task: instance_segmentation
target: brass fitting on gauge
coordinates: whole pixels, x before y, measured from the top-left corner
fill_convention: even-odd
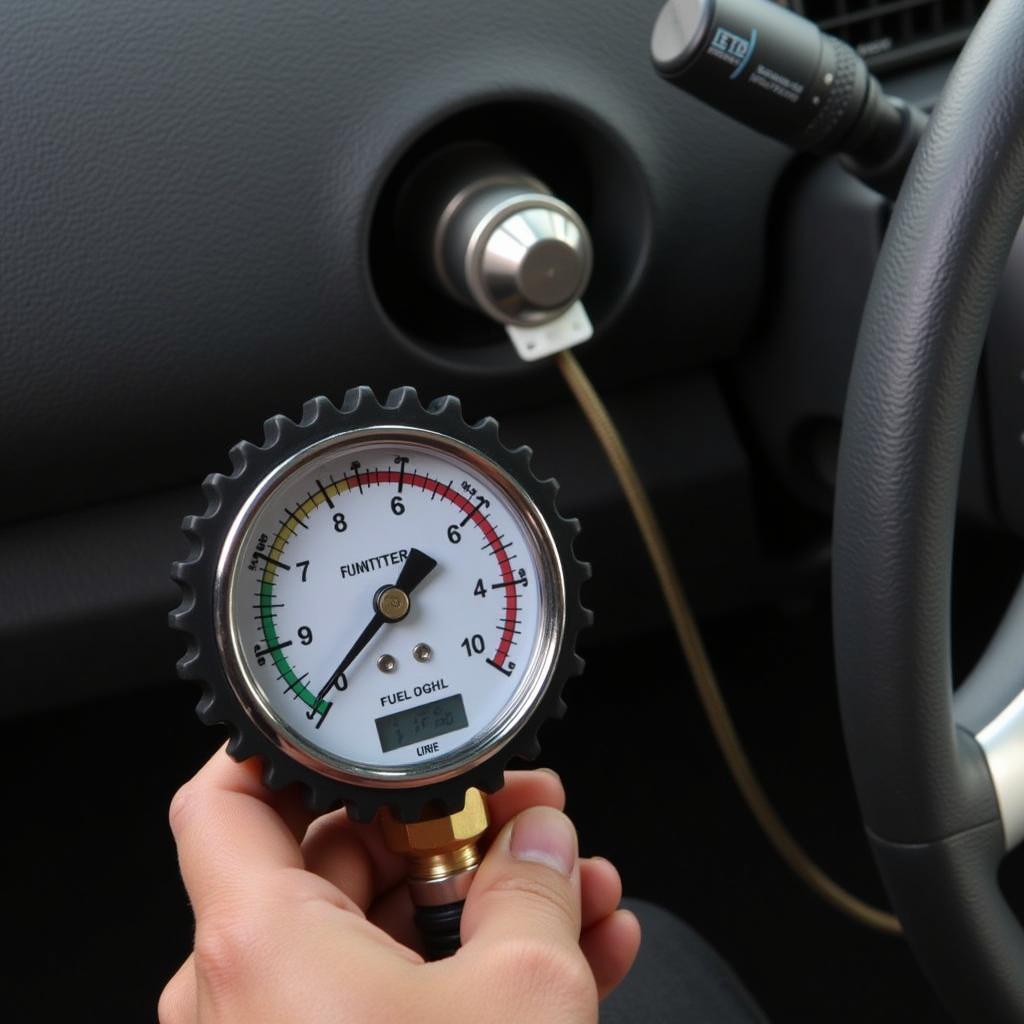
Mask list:
[[[489,827],[489,816],[483,792],[473,787],[466,790],[464,808],[450,815],[407,823],[397,820],[386,807],[380,815],[380,826],[385,843],[391,851],[404,856],[409,865],[408,882],[413,901],[418,907],[438,907],[463,902],[481,858],[477,844]]]

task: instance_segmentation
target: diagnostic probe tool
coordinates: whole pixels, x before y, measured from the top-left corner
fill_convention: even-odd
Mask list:
[[[881,193],[895,197],[927,120],[922,111],[886,94],[859,55],[843,41],[822,32],[815,24],[772,0],[669,0],[660,11],[652,34],[651,53],[655,68],[667,81],[754,130],[799,149],[823,154],[841,154],[845,168]]]
[[[428,955],[436,959],[458,947],[461,907],[478,862],[477,843],[488,827],[484,793],[500,789],[508,760],[538,756],[538,727],[564,712],[561,691],[566,678],[582,671],[574,640],[591,615],[580,604],[580,589],[590,570],[572,554],[578,523],[557,513],[555,482],[534,476],[529,448],[506,449],[493,418],[468,426],[451,396],[422,407],[413,389],[394,390],[381,405],[367,387],[349,391],[339,409],[324,397],[306,403],[299,423],[280,415],[266,421],[263,445],[242,442],[231,449],[232,473],[205,479],[206,511],[183,522],[192,550],[172,570],[184,596],[170,623],[189,635],[189,647],[178,666],[181,677],[202,681],[204,691],[197,710],[202,722],[229,726],[228,753],[237,760],[262,757],[264,783],[273,788],[301,782],[314,809],[345,805],[354,821],[379,820],[388,846],[408,859],[410,887]]]

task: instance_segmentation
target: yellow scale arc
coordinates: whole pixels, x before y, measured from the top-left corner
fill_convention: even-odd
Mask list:
[[[283,561],[285,544],[298,532],[290,523],[300,515],[305,519],[320,505],[327,501],[332,492],[336,497],[350,488],[349,481],[332,481],[330,485],[310,496],[296,508],[284,522],[272,541],[268,556]],[[276,628],[273,595],[278,569],[272,562],[265,561],[258,594],[261,625],[267,649],[278,648],[279,642]],[[317,714],[325,715],[331,706],[331,702],[319,699],[305,684],[302,677],[297,676],[281,649],[273,649],[270,654],[278,670],[280,679],[287,684],[289,690]]]

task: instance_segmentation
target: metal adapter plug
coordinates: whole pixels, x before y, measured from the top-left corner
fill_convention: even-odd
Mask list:
[[[489,818],[485,797],[479,789],[471,788],[466,791],[464,808],[452,814],[411,823],[400,822],[386,807],[378,819],[385,843],[391,851],[404,857],[409,865],[407,880],[415,909],[415,919],[423,938],[428,959],[435,960],[451,955],[459,948],[462,907],[481,858],[477,843],[488,830]]]

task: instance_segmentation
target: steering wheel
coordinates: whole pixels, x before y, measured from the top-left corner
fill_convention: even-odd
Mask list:
[[[997,288],[1024,212],[1024,0],[992,0],[959,59],[917,153],[895,208],[867,303],[847,398],[837,484],[833,580],[837,670],[847,747],[869,836],[894,907],[925,973],[959,1020],[1024,1021],[1024,930],[999,889],[997,870],[1004,855],[1024,838],[1024,584],[982,659],[954,697],[950,636],[951,567],[959,471],[979,359]]]

